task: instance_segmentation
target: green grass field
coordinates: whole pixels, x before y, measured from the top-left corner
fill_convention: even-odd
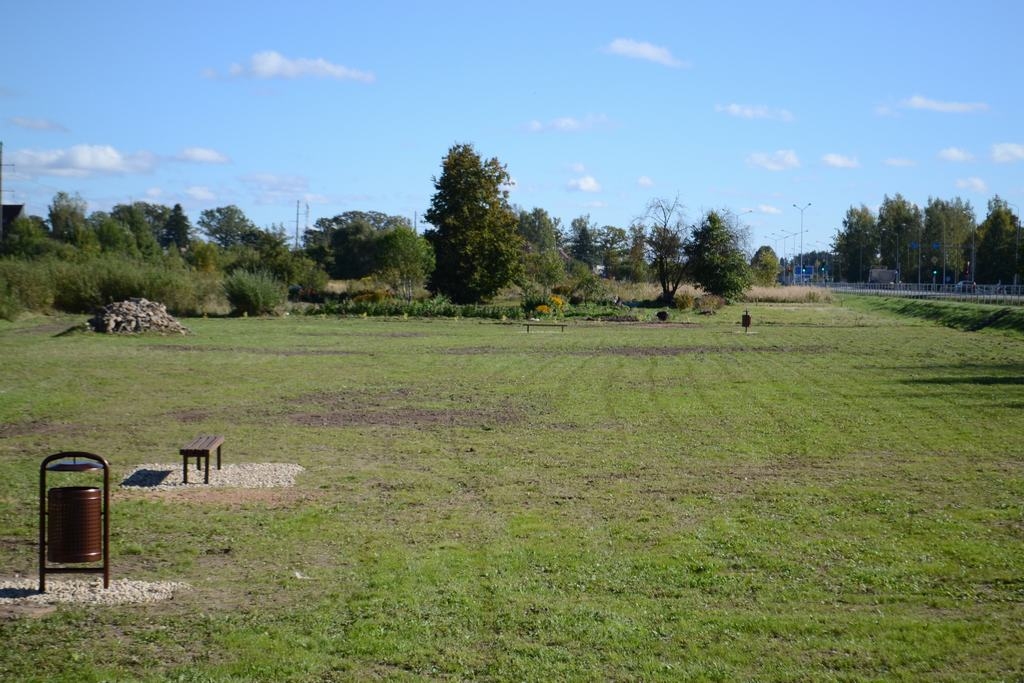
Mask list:
[[[1024,672],[1024,335],[1010,331],[964,332],[847,300],[831,305],[750,305],[755,326],[744,335],[738,307],[666,324],[571,323],[565,332],[480,321],[307,318],[185,320],[194,336],[123,338],[60,332],[76,320],[44,317],[0,324],[0,578],[37,574],[38,466],[44,456],[63,450],[91,450],[109,458],[117,482],[140,462],[179,462],[176,448],[198,433],[224,433],[226,462],[293,462],[307,468],[293,489],[114,492],[111,512],[113,578],[189,581],[193,588],[164,603],[95,608],[65,606],[34,616],[0,608],[0,679],[13,681],[654,680],[1022,680]]]

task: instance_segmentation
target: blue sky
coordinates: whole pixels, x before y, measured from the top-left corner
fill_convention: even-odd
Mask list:
[[[679,198],[691,220],[712,207],[739,212],[751,231],[753,248],[764,243],[790,254],[802,215],[793,205],[805,206],[803,249],[826,248],[851,204],[874,206],[897,193],[922,206],[932,197],[969,199],[981,219],[995,194],[1024,207],[1024,4],[1017,0],[961,2],[556,2],[250,2],[40,2],[6,7],[0,94],[0,140],[4,145],[4,203],[27,203],[30,212],[44,216],[55,191],[78,192],[94,211],[134,200],[183,205],[194,222],[203,209],[237,203],[260,227],[281,224],[292,234],[300,201],[300,227],[319,218],[351,210],[374,210],[414,217],[428,208],[442,157],[453,143],[472,143],[484,157],[498,156],[515,180],[510,201],[526,209],[543,207],[566,224],[584,213],[599,225],[628,226],[653,198]]]

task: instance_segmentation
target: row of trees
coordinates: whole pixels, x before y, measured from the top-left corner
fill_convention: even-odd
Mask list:
[[[734,216],[709,211],[694,225],[686,225],[679,200],[651,202],[644,215],[627,229],[596,225],[587,214],[574,218],[566,229],[542,207],[529,210],[511,205],[508,200],[509,173],[497,158],[483,159],[471,145],[461,144],[451,147],[442,161],[441,174],[433,179],[435,192],[424,218],[432,227],[418,237],[407,218],[376,212],[351,211],[329,218],[320,218],[303,235],[303,252],[335,279],[355,279],[377,275],[408,297],[419,283],[459,304],[488,300],[509,284],[518,285],[527,297],[535,293],[542,300],[556,286],[565,284],[583,299],[594,292],[596,275],[634,281],[656,280],[662,287],[662,299],[669,303],[685,278],[699,282],[710,292],[733,297],[749,284],[752,274],[743,257],[744,234]]]
[[[836,262],[834,273],[839,280],[867,282],[871,268],[895,269],[904,282],[941,283],[968,280],[990,283],[1010,283],[1023,274],[1024,257],[1019,240],[1019,219],[1006,202],[997,196],[989,201],[985,220],[977,224],[973,206],[958,197],[951,200],[930,198],[923,210],[898,194],[893,197],[886,196],[876,213],[864,205],[849,208],[832,246]]]
[[[468,144],[451,146],[433,183],[435,191],[425,217],[432,227],[419,236],[406,218],[377,212],[352,211],[319,220],[304,233],[302,248],[290,248],[283,226],[258,227],[235,205],[203,210],[194,227],[180,205],[171,207],[144,202],[117,205],[110,210],[89,213],[82,197],[58,191],[49,207],[48,217],[21,217],[4,233],[0,253],[18,258],[84,259],[96,255],[114,255],[145,261],[173,263],[202,272],[266,271],[281,282],[308,287],[322,286],[327,278],[358,279],[374,275],[409,300],[424,286],[460,304],[487,301],[508,285],[518,285],[525,295],[546,298],[555,287],[567,287],[585,299],[595,294],[598,276],[659,283],[662,301],[670,304],[682,281],[695,281],[707,291],[731,298],[779,264],[772,253],[759,253],[749,265],[742,251],[746,236],[737,218],[729,212],[706,211],[694,223],[687,223],[679,200],[654,200],[629,228],[595,224],[587,214],[574,218],[566,229],[542,208],[523,209],[508,202],[509,173],[496,158],[484,159]]]
[[[430,286],[457,301],[478,301],[492,297],[499,289],[513,282],[546,288],[566,276],[566,263],[577,263],[591,271],[600,265],[605,275],[638,279],[650,274],[661,286],[661,300],[671,303],[681,282],[689,278],[711,293],[733,298],[750,284],[751,275],[742,250],[744,234],[738,221],[715,211],[707,211],[696,224],[686,225],[679,200],[655,200],[628,231],[610,226],[598,229],[586,215],[573,220],[567,233],[542,209],[516,211],[508,202],[509,174],[496,157],[484,161],[469,144],[453,145],[442,162],[442,175],[434,179],[435,194],[424,218],[435,227],[425,233],[437,256]]]
[[[236,205],[203,210],[195,228],[179,203],[172,207],[143,202],[116,205],[109,212],[97,211],[87,214],[85,201],[79,196],[58,191],[49,207],[47,220],[37,216],[19,217],[6,231],[0,244],[0,254],[25,259],[35,259],[50,256],[65,260],[86,259],[95,256],[110,255],[193,268],[200,272],[265,271],[282,282],[309,287],[321,287],[328,279],[312,259],[290,249],[282,226],[259,229]],[[207,237],[207,242],[196,237],[199,231]]]

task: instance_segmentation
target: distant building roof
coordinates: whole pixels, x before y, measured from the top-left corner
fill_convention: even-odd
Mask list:
[[[2,206],[2,211],[0,223],[3,232],[6,232],[7,227],[15,220],[23,214],[25,205],[23,204],[6,204]]]

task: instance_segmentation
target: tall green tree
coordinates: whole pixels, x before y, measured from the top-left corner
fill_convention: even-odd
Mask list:
[[[51,238],[47,231],[45,222],[39,216],[28,216],[22,215],[13,221],[9,226],[0,245],[0,255],[13,256],[19,258],[35,258],[64,250],[71,251],[70,247]]]
[[[881,237],[881,259],[883,264],[891,264],[898,272],[900,280],[905,282],[916,281],[918,257],[914,252],[913,245],[921,240],[923,225],[923,217],[921,209],[898,193],[893,197],[885,196],[878,212],[877,224]]]
[[[557,248],[560,219],[551,217],[545,209],[537,207],[531,211],[519,210],[518,215],[517,231],[523,239],[529,251],[536,253],[543,253]]]
[[[978,227],[976,279],[978,282],[1012,284],[1015,264],[1016,228],[1013,213],[1005,200],[996,196],[989,201],[987,214],[984,220]]]
[[[380,238],[377,274],[407,301],[411,301],[418,289],[422,287],[435,265],[434,253],[430,243],[408,226],[400,226],[384,232]]]
[[[648,267],[646,258],[647,248],[647,240],[646,229],[643,223],[635,223],[629,227],[629,242],[626,267],[626,278],[634,282],[643,282],[647,280],[648,274]]]
[[[677,198],[673,200],[655,199],[648,204],[644,219],[651,225],[645,232],[645,240],[651,270],[662,290],[658,300],[670,305],[674,300],[675,294],[686,275],[686,256],[685,249],[687,230],[683,221],[683,208]]]
[[[374,211],[348,211],[330,218],[319,218],[313,227],[304,233],[303,242],[306,255],[322,265],[335,279],[360,279],[373,273],[379,266],[379,239],[384,233],[397,228],[413,229],[407,218]]]
[[[86,221],[86,215],[87,205],[84,199],[78,194],[71,195],[60,190],[55,195],[49,207],[49,212],[48,216],[51,234],[55,239],[72,244],[76,242],[76,235],[87,228]]]
[[[193,229],[188,217],[184,212],[180,203],[175,204],[161,230],[160,245],[165,248],[173,244],[180,249],[185,249],[189,247],[192,240]]]
[[[707,211],[682,248],[686,257],[688,274],[704,291],[729,299],[736,299],[750,286],[751,278],[746,258],[741,247],[743,236],[716,211]]]
[[[503,287],[511,283],[521,272],[522,239],[517,232],[518,217],[508,203],[507,188],[510,178],[505,166],[495,158],[484,161],[469,143],[452,146],[442,161],[442,174],[434,179],[435,194],[423,218],[435,227],[424,234],[435,250],[436,264],[430,279],[431,288],[458,303],[471,303],[490,299]]]
[[[832,246],[842,269],[835,274],[838,279],[850,282],[867,282],[871,268],[877,266],[880,243],[880,235],[874,212],[862,203],[859,207],[849,206],[843,220],[843,227],[835,236]]]
[[[203,231],[210,240],[223,248],[239,245],[252,244],[258,239],[258,230],[255,225],[240,208],[234,205],[229,205],[202,211],[197,222],[198,227]]]
[[[127,226],[106,212],[93,212],[89,218],[89,222],[94,225],[94,229],[102,251],[104,252],[124,254],[135,256],[139,255],[135,238]]]
[[[626,230],[613,226],[607,225],[598,230],[598,246],[599,260],[604,269],[605,277],[620,279],[628,279],[630,275],[628,258],[630,243],[629,235]]]
[[[136,244],[137,252],[145,258],[155,258],[162,254],[157,237],[158,233],[154,228],[147,216],[146,211],[147,204],[143,202],[137,202],[130,204],[116,204],[111,211],[111,216],[125,226],[132,235]]]
[[[600,255],[598,245],[597,227],[592,222],[589,214],[580,216],[572,220],[567,241],[569,254],[576,260],[580,261],[592,267],[598,264]]]
[[[924,211],[926,259],[936,273],[936,283],[951,283],[967,277],[968,265],[971,255],[971,246],[976,226],[976,219],[974,210],[970,203],[957,197],[951,200],[930,198]]]
[[[750,262],[751,275],[753,283],[760,286],[769,287],[777,284],[779,273],[780,264],[779,259],[773,248],[767,245],[762,245],[755,253]]]

